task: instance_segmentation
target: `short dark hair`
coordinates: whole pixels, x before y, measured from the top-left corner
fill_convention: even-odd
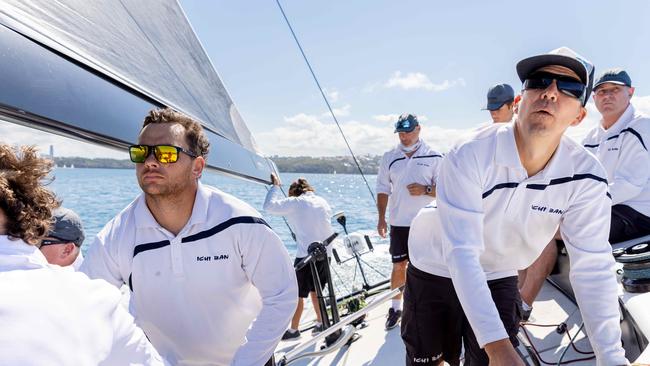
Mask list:
[[[39,157],[36,147],[32,146],[26,146],[15,148],[5,144],[0,144],[0,209],[6,217],[5,231],[8,236],[20,239],[31,245],[39,243],[41,239],[47,235],[53,222],[52,211],[60,205],[53,192],[45,188],[44,182],[52,167],[53,161]]]
[[[292,197],[296,197],[299,196],[308,191],[314,192],[314,188],[309,184],[305,178],[299,178],[298,180],[293,182],[290,186],[289,188],[288,195]]]
[[[185,135],[189,150],[196,155],[206,158],[209,152],[210,143],[200,123],[188,116],[182,113],[167,107],[168,108],[155,109],[151,110],[144,120],[142,128],[143,128],[150,124],[163,123],[177,123],[184,127],[186,131]]]

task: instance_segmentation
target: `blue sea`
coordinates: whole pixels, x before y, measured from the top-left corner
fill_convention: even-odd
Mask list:
[[[71,209],[79,214],[83,221],[86,237],[82,248],[84,252],[104,225],[125,207],[141,192],[136,180],[134,170],[122,169],[84,169],[56,168],[53,172],[54,181],[49,185],[66,207]],[[384,275],[389,274],[390,263],[387,240],[379,237],[375,230],[377,217],[375,205],[360,175],[325,174],[305,174],[287,173],[280,176],[286,190],[291,182],[299,177],[305,177],[315,189],[317,194],[325,198],[334,211],[344,211],[347,218],[347,227],[349,232],[359,231],[370,236],[375,247],[375,251],[361,257],[370,267],[363,267],[370,282],[381,280]],[[263,212],[262,206],[267,190],[265,186],[228,177],[208,171],[201,179],[202,183],[214,186],[245,201],[260,211],[270,225],[281,238],[291,255],[295,256],[296,246],[282,217],[269,215]],[[352,260],[340,266],[333,265],[334,277],[343,278],[339,286],[352,286],[358,289],[360,273]],[[374,190],[376,176],[367,176],[368,181]],[[342,249],[338,240],[339,253],[342,260],[348,257]],[[334,221],[333,228],[343,234],[343,228]]]

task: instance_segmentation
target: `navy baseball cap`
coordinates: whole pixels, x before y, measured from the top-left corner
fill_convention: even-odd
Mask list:
[[[487,97],[487,105],[484,110],[494,111],[499,109],[506,103],[512,102],[515,96],[514,89],[510,85],[506,84],[500,84],[493,86],[488,90]]]
[[[585,106],[591,93],[593,84],[594,66],[587,60],[568,47],[561,47],[545,54],[529,57],[518,62],[516,66],[517,73],[522,83],[533,73],[539,69],[546,66],[555,65],[563,66],[568,68],[575,72],[579,77],[581,81],[586,87],[583,95],[580,99]]]
[[[66,208],[61,207],[53,211],[54,223],[50,231],[47,236],[67,241],[72,242],[79,247],[81,246],[85,238],[83,228],[80,217],[73,211]]]
[[[399,118],[395,125],[395,133],[402,132],[412,132],[419,124],[416,116],[411,114],[402,114]]]
[[[594,85],[594,90],[600,85],[606,83],[611,83],[631,87],[632,85],[631,78],[625,70],[619,68],[615,68],[604,71],[597,79]]]

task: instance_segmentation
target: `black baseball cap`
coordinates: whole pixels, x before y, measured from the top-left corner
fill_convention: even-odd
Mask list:
[[[600,85],[606,83],[611,83],[631,87],[632,85],[631,78],[625,70],[618,68],[614,68],[605,71],[597,78],[593,88],[596,89]]]
[[[506,103],[512,102],[515,96],[514,89],[510,85],[506,84],[498,84],[493,86],[488,90],[487,97],[487,105],[484,110],[494,111],[499,109]]]
[[[50,231],[47,236],[67,241],[72,242],[78,247],[82,245],[85,237],[80,217],[73,211],[66,208],[60,207],[53,212],[54,223]]]
[[[402,114],[399,118],[395,125],[395,133],[402,132],[412,132],[419,124],[416,116],[411,114]]]
[[[529,57],[518,62],[516,66],[517,73],[522,83],[533,73],[544,66],[557,65],[567,67],[576,73],[579,77],[582,83],[586,86],[584,94],[581,100],[584,107],[591,93],[593,84],[594,66],[587,60],[568,47],[560,47],[545,54]]]

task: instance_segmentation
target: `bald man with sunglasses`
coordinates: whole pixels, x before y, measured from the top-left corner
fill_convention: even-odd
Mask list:
[[[145,119],[137,144],[129,148],[130,158],[136,165],[136,176],[143,193],[103,228],[90,248],[81,270],[93,278],[101,278],[118,287],[127,284],[130,290],[130,309],[152,343],[163,356],[173,364],[260,366],[271,362],[272,355],[296,308],[298,293],[295,273],[287,252],[281,241],[256,210],[234,197],[199,182],[210,146],[200,124],[189,117],[170,109],[152,110]]]
[[[564,135],[566,129],[581,122],[586,114],[585,104],[591,91],[593,66],[570,49],[564,47],[545,54],[527,58],[517,63],[517,72],[524,86],[516,120],[513,124],[494,124],[480,130],[472,137],[453,148],[443,161],[437,195],[437,207],[429,206],[420,211],[412,223],[409,238],[410,264],[405,289],[402,334],[407,350],[407,365],[439,365],[445,359],[457,362],[461,336],[464,344],[466,364],[498,366],[525,365],[516,351],[519,319],[517,309],[518,300],[517,271],[532,264],[559,228],[571,260],[571,280],[598,366],[628,364],[622,347],[614,261],[607,239],[611,204],[605,172],[597,160],[580,145]]]

